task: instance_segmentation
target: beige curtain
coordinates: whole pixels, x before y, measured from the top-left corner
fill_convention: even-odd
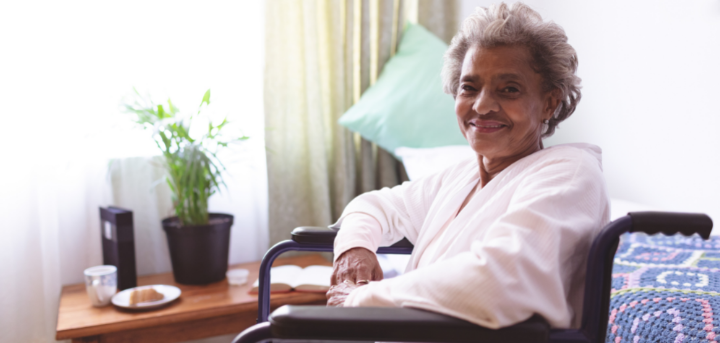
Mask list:
[[[290,231],[297,226],[325,226],[337,219],[348,202],[360,193],[398,184],[406,179],[401,163],[387,152],[337,124],[341,115],[359,99],[363,91],[375,82],[385,62],[394,54],[406,20],[419,23],[448,42],[457,30],[457,0],[269,0],[266,6],[266,58],[264,91],[269,195],[269,222],[270,244],[289,238]]]

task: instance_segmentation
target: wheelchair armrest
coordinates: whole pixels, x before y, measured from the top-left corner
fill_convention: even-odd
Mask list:
[[[326,227],[309,227],[305,226],[303,227],[299,227],[294,229],[291,234],[292,236],[292,240],[298,243],[303,244],[312,244],[333,245],[335,238],[337,234],[337,231],[329,229]]]
[[[337,234],[337,231],[323,227],[313,227],[305,226],[296,228],[291,232],[292,240],[300,244],[309,244],[332,245]],[[391,248],[411,248],[413,247],[412,243],[405,238],[392,245]]]
[[[269,320],[271,324],[270,329],[274,338],[281,338],[329,340],[431,342],[547,342],[550,330],[549,325],[542,317],[534,316],[524,322],[508,327],[495,330],[482,327],[463,320],[436,313],[410,308],[375,308],[371,307],[343,308],[316,306],[290,306],[286,305],[279,308],[271,314]]]
[[[632,212],[627,214],[632,218],[632,228],[629,232],[643,232],[649,234],[655,234],[661,232],[666,235],[672,235],[678,233],[688,236],[698,233],[703,239],[708,239],[712,230],[713,224],[712,219],[705,214],[699,213],[650,212]]]

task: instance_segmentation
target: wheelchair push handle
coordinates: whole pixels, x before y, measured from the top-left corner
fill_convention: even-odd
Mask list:
[[[650,234],[662,233],[666,235],[672,235],[678,233],[688,236],[695,234],[699,235],[704,239],[708,239],[712,230],[713,224],[712,220],[708,215],[700,213],[651,212],[632,212],[627,214],[632,218],[632,228],[629,232],[642,232]]]

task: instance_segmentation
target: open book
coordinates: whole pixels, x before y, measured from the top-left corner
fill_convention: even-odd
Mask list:
[[[324,293],[329,290],[333,267],[316,265],[303,268],[293,265],[285,265],[271,268],[271,272],[270,276],[271,282],[270,289],[271,293],[277,293],[288,292],[292,290],[303,292],[313,292]],[[249,293],[258,293],[259,283],[257,279]]]

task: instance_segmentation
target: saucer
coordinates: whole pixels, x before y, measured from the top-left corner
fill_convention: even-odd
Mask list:
[[[114,295],[111,301],[115,306],[127,309],[140,310],[153,309],[161,307],[179,298],[181,291],[180,289],[174,286],[166,285],[145,285],[147,286],[142,286],[126,289]],[[149,302],[144,302],[131,305],[129,300],[131,293],[135,290],[146,289],[148,288],[152,288],[159,293],[163,294],[164,298],[160,300]]]

